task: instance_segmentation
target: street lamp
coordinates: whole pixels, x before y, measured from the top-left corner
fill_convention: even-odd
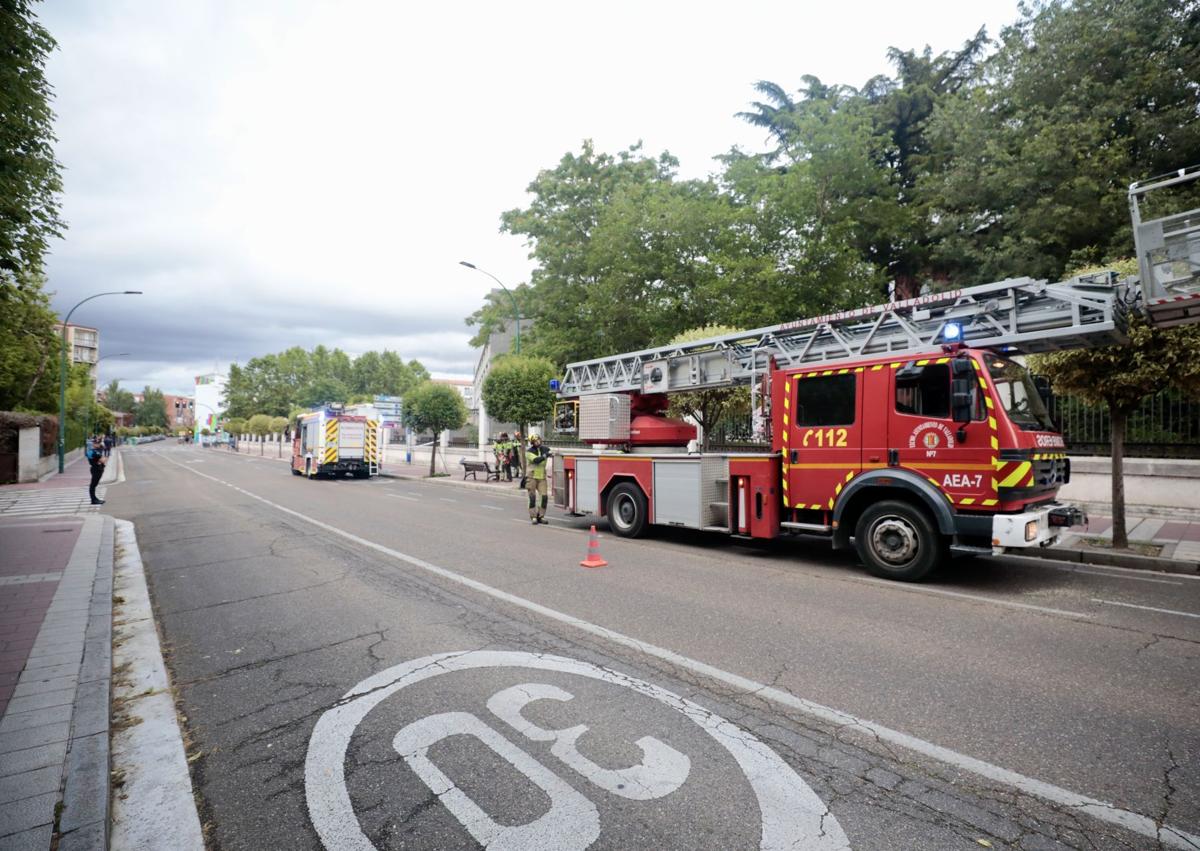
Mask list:
[[[77,308],[88,301],[102,296],[128,294],[142,294],[142,291],[115,291],[94,294],[82,300],[72,307],[63,321],[60,363],[60,398],[58,422],[58,473],[63,473],[65,465],[65,399],[67,364],[67,331],[71,316]]]
[[[486,275],[496,282],[509,297],[512,303],[516,322],[515,349],[516,354],[520,355],[520,334],[521,316],[519,307],[513,294],[500,280],[490,273],[467,261],[459,261],[459,265],[472,269]]]

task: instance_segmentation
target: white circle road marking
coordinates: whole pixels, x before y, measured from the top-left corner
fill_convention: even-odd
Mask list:
[[[313,729],[305,762],[305,794],[311,820],[326,848],[373,851],[374,846],[362,831],[351,802],[345,776],[345,758],[354,731],[372,709],[403,688],[444,673],[494,667],[514,667],[574,674],[629,688],[683,714],[702,729],[731,755],[743,772],[759,804],[761,816],[760,849],[849,849],[848,839],[824,803],[786,762],[754,736],[689,700],[650,683],[578,660],[516,651],[473,651],[435,654],[397,665],[363,680],[344,695],[341,701],[323,714]]]

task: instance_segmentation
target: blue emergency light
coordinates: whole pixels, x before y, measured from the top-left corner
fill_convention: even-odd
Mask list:
[[[559,379],[551,379],[549,382],[549,388],[553,391],[557,392],[560,388],[560,383]]]
[[[961,340],[962,334],[961,324],[954,322],[947,322],[943,329],[943,340],[950,342]]]

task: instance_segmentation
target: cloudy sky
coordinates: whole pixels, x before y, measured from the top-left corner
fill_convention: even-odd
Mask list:
[[[189,393],[194,375],[293,346],[336,345],[353,354],[386,347],[419,359],[436,375],[470,375],[475,358],[463,318],[477,308],[492,282],[456,264],[468,259],[512,286],[528,279],[531,266],[522,240],[499,233],[500,212],[527,204],[526,185],[587,137],[610,153],[643,139],[648,152],[670,151],[681,159],[683,176],[703,176],[714,169],[711,157],[735,145],[761,151],[764,135],[733,116],[755,98],[753,82],[766,78],[795,91],[803,74],[855,85],[888,70],[887,47],[954,49],[985,24],[991,36],[1017,17],[1016,0],[880,2],[544,2],[423,4],[392,2],[51,0],[38,13],[60,45],[47,70],[56,92],[58,155],[65,168],[64,215],[71,227],[49,261],[50,286],[60,313],[91,293],[139,288],[145,295],[98,298],[77,311],[73,321],[101,328],[101,355],[131,354],[101,363],[101,380]]]

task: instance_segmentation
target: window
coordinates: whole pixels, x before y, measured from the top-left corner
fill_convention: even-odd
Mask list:
[[[1011,421],[1023,430],[1032,431],[1040,430],[1054,431],[1055,427],[1035,386],[1027,371],[1020,365],[1012,361],[996,357],[987,357],[987,367],[995,385],[997,394]]]
[[[909,364],[896,372],[896,412],[905,414],[936,418],[950,418],[950,400],[951,380],[949,364],[929,364],[923,367],[919,367]]]
[[[855,422],[856,397],[856,375],[850,374],[809,378],[799,378],[795,380],[796,396],[795,427],[850,425]]]

